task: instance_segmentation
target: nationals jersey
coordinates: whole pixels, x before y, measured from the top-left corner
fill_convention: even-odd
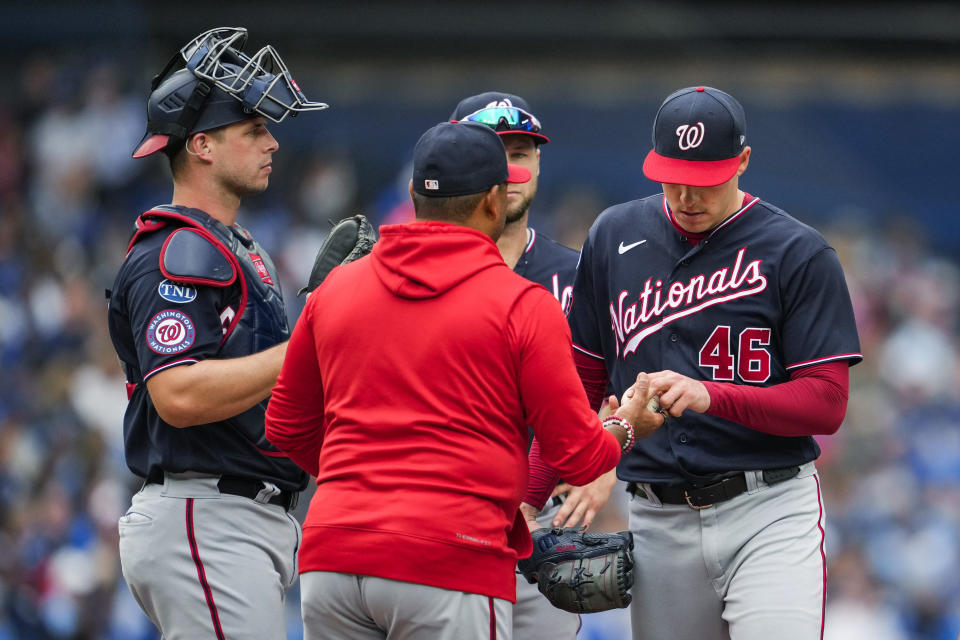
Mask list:
[[[675,226],[663,194],[610,207],[595,222],[582,249],[569,319],[575,349],[604,361],[613,391],[619,397],[635,380],[637,373],[671,370],[694,379],[762,386],[787,382],[792,369],[841,359],[854,364],[862,358],[849,294],[838,258],[820,233],[759,198],[747,197],[740,209],[693,247]],[[812,437],[785,437],[762,433],[721,418],[688,410],[679,418],[671,418],[650,437],[639,441],[618,467],[619,478],[632,482],[681,483],[731,471],[769,469],[797,465],[816,459],[821,451]]]
[[[129,401],[124,420],[124,441],[127,464],[134,473],[145,478],[168,472],[192,472],[248,477],[272,482],[283,490],[303,490],[308,476],[265,439],[263,422],[266,400],[235,416],[219,422],[188,428],[175,428],[164,422],[155,408],[146,383],[153,375],[172,367],[189,365],[205,359],[239,357],[259,352],[286,340],[290,335],[275,267],[266,251],[238,224],[227,227],[201,210],[162,205],[142,215],[110,294],[108,321],[111,338],[126,373]],[[173,261],[197,269],[194,274],[175,279],[167,270]],[[173,252],[181,255],[171,261]]]
[[[576,251],[537,233],[533,228],[528,228],[529,232],[528,241],[523,253],[514,268],[516,273],[547,288],[560,303],[565,313],[569,308],[577,265],[578,255]]]

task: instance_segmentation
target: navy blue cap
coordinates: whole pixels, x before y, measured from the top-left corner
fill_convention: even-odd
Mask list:
[[[167,147],[174,129],[179,122],[195,88],[200,81],[190,70],[182,69],[167,77],[151,94],[147,104],[147,130],[133,154],[132,158],[140,158],[148,156]],[[197,133],[253,118],[258,115],[245,107],[238,98],[232,96],[216,86],[211,86],[209,94],[198,107],[200,110],[196,121],[186,134]]]
[[[434,197],[449,197],[483,192],[503,182],[522,183],[530,180],[531,174],[526,168],[506,163],[504,146],[495,132],[487,126],[467,122],[463,123],[440,123],[425,132],[414,147],[412,188],[418,194]]]
[[[536,144],[544,144],[549,142],[549,138],[542,133],[539,119],[535,116],[526,100],[517,95],[496,91],[490,91],[465,98],[459,102],[450,117],[451,122],[463,121],[469,117],[494,129],[499,135],[520,134],[532,137]],[[509,113],[513,109],[516,113]],[[487,114],[481,113],[488,110]]]
[[[746,124],[743,108],[731,95],[714,88],[701,86],[682,89],[668,96],[659,109],[653,125],[653,148],[646,157],[643,167],[644,174],[655,182],[696,186],[716,186],[734,177],[739,166],[739,155],[745,147]]]

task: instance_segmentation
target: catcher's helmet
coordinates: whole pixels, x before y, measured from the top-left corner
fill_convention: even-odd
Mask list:
[[[241,28],[217,28],[199,35],[179,51],[153,80],[147,106],[147,130],[133,154],[134,158],[144,157],[161,150],[178,148],[191,134],[224,126],[260,115],[279,123],[289,114],[327,108],[327,104],[307,101],[276,51],[269,44],[250,57],[240,51],[246,38],[246,30]],[[171,74],[172,69],[184,67]]]

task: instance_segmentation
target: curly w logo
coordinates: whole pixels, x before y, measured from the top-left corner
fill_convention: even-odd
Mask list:
[[[675,130],[679,140],[679,148],[682,150],[689,150],[697,147],[702,143],[705,134],[705,130],[703,122],[699,122],[695,125],[681,125]]]

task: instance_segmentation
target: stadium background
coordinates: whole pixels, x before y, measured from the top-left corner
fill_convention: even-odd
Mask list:
[[[741,184],[824,231],[840,253],[854,300],[866,361],[852,370],[852,394],[846,422],[837,435],[822,439],[830,579],[827,639],[954,640],[960,628],[960,385],[958,370],[960,216],[955,159],[960,148],[960,12],[954,3],[709,3],[705,2],[339,3],[170,2],[0,2],[0,49],[7,64],[0,104],[0,549],[0,639],[147,639],[155,636],[124,586],[116,557],[116,522],[138,485],[123,463],[120,423],[125,402],[122,380],[106,331],[103,292],[112,283],[135,214],[170,197],[169,176],[162,160],[131,161],[129,154],[142,133],[148,80],[186,39],[212,26],[247,26],[251,48],[274,43],[309,97],[331,103],[331,109],[271,127],[281,143],[269,192],[245,203],[239,217],[278,261],[292,318],[302,304],[291,295],[304,279],[330,219],[360,211],[377,222],[404,217],[410,152],[420,132],[446,118],[459,98],[493,88],[521,94],[532,103],[552,141],[543,151],[541,182],[530,220],[534,227],[575,247],[603,207],[657,191],[640,171],[656,107],[674,88],[705,83],[734,93],[746,107],[752,164]],[[586,618],[582,639],[625,638],[625,611]],[[617,498],[596,527],[622,528],[623,511]],[[296,590],[291,596],[289,637],[300,637]]]

